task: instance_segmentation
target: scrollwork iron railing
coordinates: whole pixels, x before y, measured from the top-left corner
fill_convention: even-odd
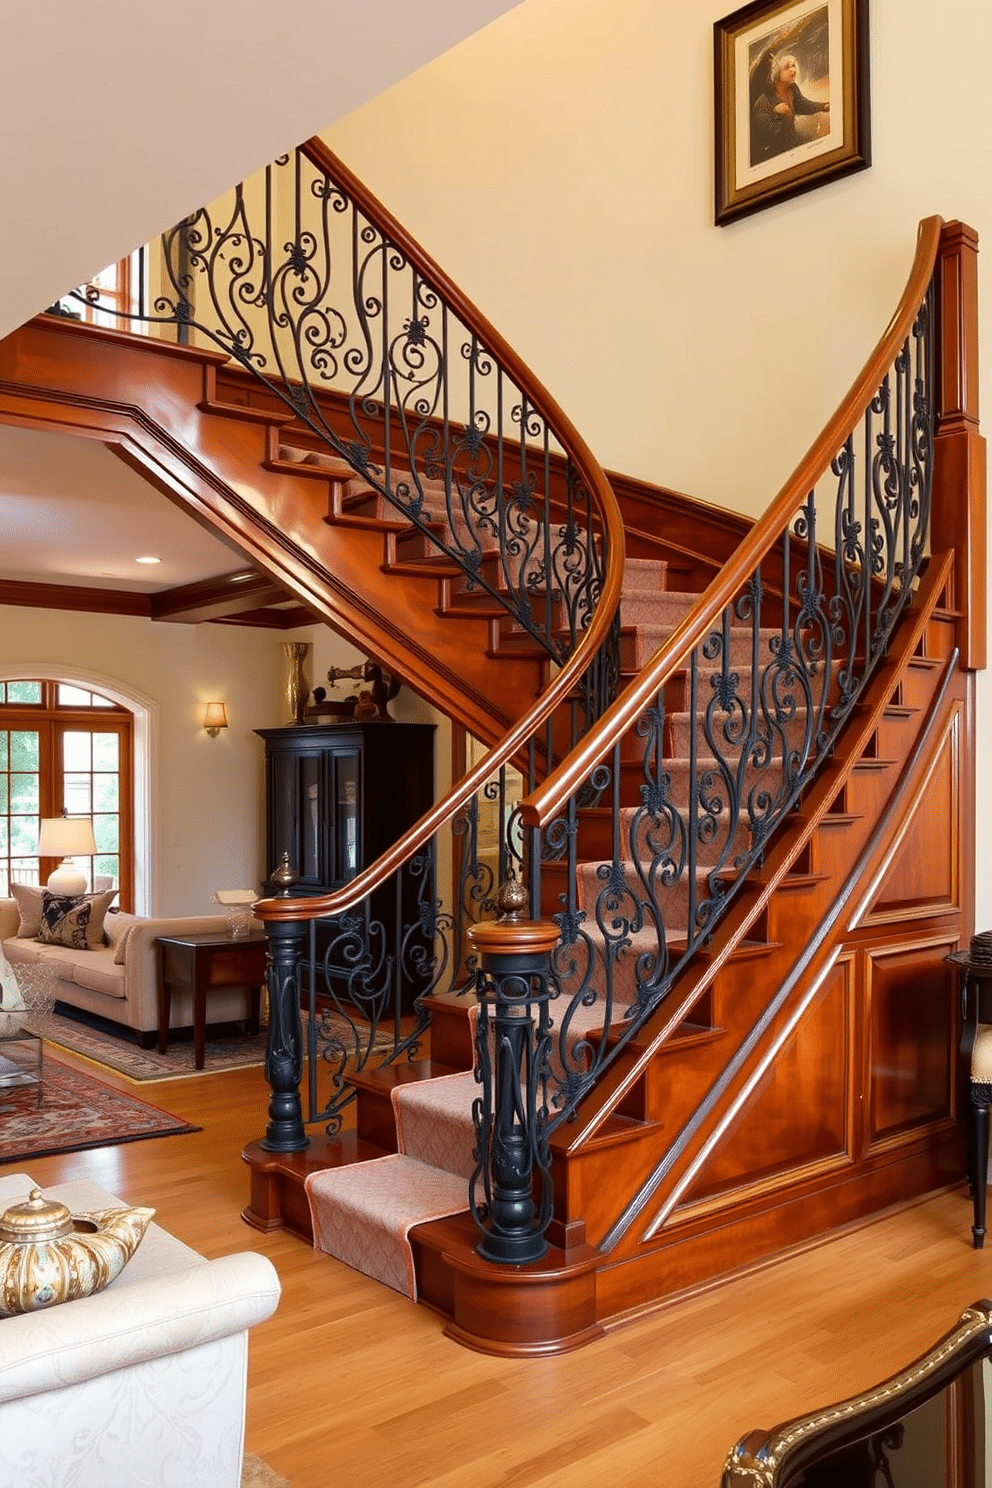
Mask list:
[[[433,553],[459,569],[467,593],[483,593],[559,667],[574,653],[601,598],[608,555],[599,491],[572,456],[570,427],[496,335],[431,261],[320,141],[313,139],[189,216],[141,253],[132,309],[110,305],[100,285],[77,289],[60,303],[99,314],[100,322],[223,352],[247,371],[350,473],[421,534]],[[618,671],[607,655],[583,680],[581,729],[593,722],[613,695]]]

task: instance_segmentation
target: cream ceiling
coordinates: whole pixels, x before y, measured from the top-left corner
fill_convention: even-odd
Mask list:
[[[0,337],[7,334],[66,292],[293,146],[331,123],[518,3],[511,0],[299,0],[291,7],[274,7],[270,0],[170,0],[168,7],[145,0],[34,0],[6,7],[1,28],[0,136],[4,140],[0,189]],[[96,443],[5,428],[0,431],[0,578],[153,590],[233,571],[240,560]],[[153,579],[134,566],[134,557],[150,548],[164,559]]]

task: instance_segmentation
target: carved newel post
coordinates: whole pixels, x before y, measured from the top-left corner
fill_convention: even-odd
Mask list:
[[[497,900],[498,920],[474,925],[467,934],[479,959],[476,988],[479,1004],[476,1044],[482,1096],[475,1103],[476,1167],[472,1180],[472,1209],[483,1236],[476,1249],[483,1258],[507,1265],[539,1260],[549,1248],[544,1234],[551,1217],[550,1157],[547,1136],[547,1087],[550,1040],[551,954],[560,937],[557,925],[522,918],[529,897],[524,886],[511,882],[502,887]]]
[[[310,1145],[303,1122],[300,1088],[303,1071],[303,1043],[300,1013],[300,967],[306,934],[306,922],[301,920],[266,919],[265,926],[268,942],[269,1029],[265,1067],[266,1078],[271,1088],[266,1133],[260,1144],[265,1150],[286,1153],[304,1149]],[[277,897],[289,897],[298,878],[284,852],[279,868],[270,877],[278,885]]]

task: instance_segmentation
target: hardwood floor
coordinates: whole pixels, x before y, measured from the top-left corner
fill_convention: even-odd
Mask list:
[[[300,1488],[437,1485],[441,1488],[550,1488],[566,1480],[572,1488],[718,1486],[725,1453],[743,1433],[851,1394],[901,1368],[951,1326],[964,1306],[992,1292],[992,1252],[971,1249],[970,1206],[963,1190],[944,1194],[831,1242],[626,1324],[580,1353],[520,1363],[477,1355],[443,1338],[439,1318],[281,1233],[261,1236],[239,1219],[249,1189],[240,1149],[263,1130],[267,1088],[259,1069],[137,1087],[80,1061],[89,1071],[203,1127],[202,1132],[21,1164],[42,1184],[84,1176],[128,1200],[156,1206],[158,1222],[209,1257],[248,1248],[270,1256],[285,1288],[276,1316],[252,1332],[246,1445]]]

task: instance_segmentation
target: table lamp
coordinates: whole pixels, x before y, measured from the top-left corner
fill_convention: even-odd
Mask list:
[[[47,887],[53,892],[62,895],[77,896],[86,892],[87,876],[73,861],[73,856],[90,856],[97,852],[91,817],[75,818],[62,817],[41,819],[38,847],[39,857],[53,857],[63,859],[47,880]]]

